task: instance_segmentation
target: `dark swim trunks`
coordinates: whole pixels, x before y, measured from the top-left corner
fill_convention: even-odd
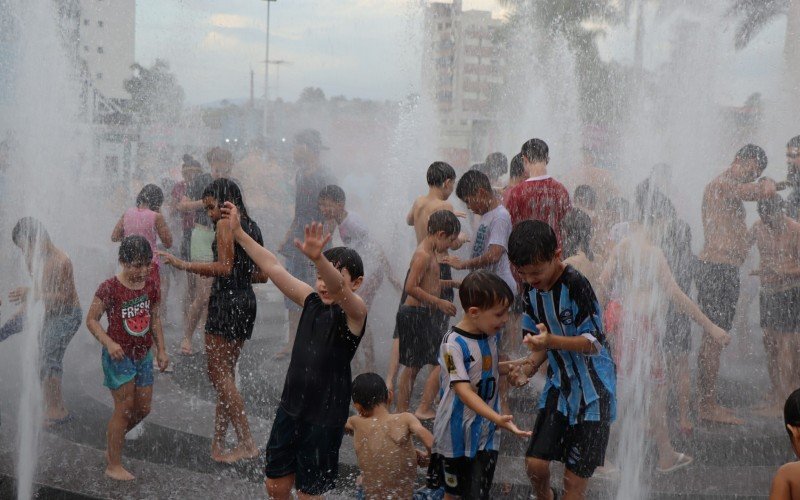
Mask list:
[[[796,287],[788,290],[773,292],[767,291],[762,289],[760,293],[760,327],[780,333],[795,333],[800,332],[800,287]]]
[[[396,318],[396,326],[399,336],[399,361],[403,366],[412,367],[422,367],[426,365],[437,365],[439,349],[444,332],[442,328],[444,314],[437,310],[432,310],[426,307],[403,306],[399,308]]]
[[[726,331],[730,331],[733,325],[740,292],[740,285],[739,268],[732,265],[706,262],[698,260],[696,284],[698,290],[697,297],[698,305],[706,316],[716,325]]]

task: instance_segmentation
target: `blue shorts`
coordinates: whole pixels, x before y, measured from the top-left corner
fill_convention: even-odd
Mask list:
[[[55,377],[60,378],[63,372],[63,359],[67,347],[82,323],[82,312],[79,306],[61,314],[45,317],[42,330],[40,351],[41,357],[40,374],[42,379],[49,377]]]
[[[153,370],[153,355],[152,350],[148,351],[147,355],[143,358],[139,360],[134,360],[126,356],[120,361],[113,360],[108,353],[107,349],[103,348],[102,353],[102,363],[104,375],[104,385],[112,390],[116,390],[125,384],[134,380],[137,387],[145,387],[152,386],[154,381]]]

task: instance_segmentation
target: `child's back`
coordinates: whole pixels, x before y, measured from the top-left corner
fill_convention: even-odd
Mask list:
[[[366,498],[396,498],[400,499],[411,498],[417,474],[417,456],[411,437],[410,422],[417,419],[410,413],[388,414],[368,417],[351,416],[348,423],[354,430],[354,445],[359,465],[363,474],[363,486]]]
[[[147,208],[137,207],[127,209],[123,216],[123,223],[124,235],[129,236],[136,235],[144,237],[150,245],[153,252],[157,250],[157,238],[156,221],[157,213]]]

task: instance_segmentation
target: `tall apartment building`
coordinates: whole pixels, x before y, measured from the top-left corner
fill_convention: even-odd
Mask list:
[[[423,53],[423,81],[426,90],[436,101],[439,122],[441,154],[451,162],[463,167],[474,161],[485,158],[492,143],[495,118],[495,101],[504,83],[504,60],[501,48],[497,41],[497,31],[503,22],[492,18],[491,12],[474,10],[463,11],[461,0],[455,0],[451,3],[433,2],[428,5],[425,14],[426,41]]]
[[[105,97],[111,99],[129,99],[130,95],[125,91],[124,80],[132,77],[131,67],[135,61],[135,0],[79,0],[80,8],[80,17],[78,31],[78,57],[86,62],[88,77],[95,88]]]

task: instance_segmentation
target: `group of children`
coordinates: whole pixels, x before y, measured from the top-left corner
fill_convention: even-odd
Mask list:
[[[324,220],[310,223],[292,245],[317,270],[314,287],[289,272],[274,253],[264,248],[260,230],[247,213],[239,185],[223,176],[211,181],[197,197],[214,230],[209,259],[177,258],[158,249],[157,237],[166,249],[173,242],[159,209],[164,199],[157,187],[146,186],[113,231],[112,239],[119,242],[120,273],[100,284],[87,315],[86,326],[102,345],[104,382],[114,397],[114,411],[107,428],[107,475],[120,481],[134,478],[120,463],[124,435],[150,413],[154,363],[164,372],[170,361],[164,342],[158,258],[178,269],[213,278],[205,325],[208,374],[218,394],[211,454],[215,460],[229,463],[258,456],[235,382],[235,367],[245,340],[252,334],[257,306],[251,283],[270,281],[301,310],[282,394],[265,451],[266,490],[270,498],[290,499],[293,487],[301,498],[320,495],[334,488],[343,434],[352,433],[360,470],[360,493],[365,498],[412,498],[419,465],[428,467],[426,495],[454,498],[489,498],[499,454],[501,432],[529,440],[524,464],[537,499],[584,499],[589,479],[606,461],[605,453],[617,411],[617,358],[637,355],[619,348],[625,342],[622,325],[656,288],[667,290],[672,305],[701,324],[709,336],[724,344],[730,336],[712,323],[682,291],[658,246],[656,234],[672,215],[655,188],[637,190],[637,216],[623,228],[621,219],[609,233],[622,235],[600,271],[592,268],[591,216],[571,206],[559,183],[546,175],[547,145],[533,138],[511,162],[520,184],[504,191],[496,187],[499,156],[457,178],[453,167],[435,161],[427,171],[429,194],[416,199],[407,218],[418,239],[404,283],[395,282],[383,249],[370,238],[366,225],[355,213],[346,210],[344,190],[333,184],[322,188],[317,202]],[[796,275],[800,258],[800,225],[783,215],[779,199],[759,201],[760,220],[750,232],[762,256],[762,325],[774,341],[770,356],[788,356],[785,333],[796,326],[771,305],[800,302],[786,277]],[[403,293],[396,317],[395,337],[386,380],[369,370],[352,380],[351,364],[366,333],[369,307],[386,275]],[[521,387],[545,365],[546,373],[533,430],[519,429],[505,399],[510,386]],[[668,473],[691,463],[691,458],[672,449],[666,429],[663,390],[654,388],[660,405],[650,425],[659,445],[659,470]],[[800,453],[800,392],[794,391],[785,404],[786,425],[796,451]],[[796,498],[798,488],[795,463],[780,469],[773,491],[793,491],[775,498]],[[461,232],[463,218],[447,201],[454,191],[474,215],[472,237]],[[416,377],[423,367],[431,366],[418,410],[408,413]],[[564,462],[565,470],[561,492],[550,486],[550,461]],[[643,260],[655,270],[653,283],[628,283]],[[69,297],[60,297],[51,308],[66,317],[80,306]],[[787,394],[795,373],[776,369],[772,381]],[[323,224],[332,220],[347,247],[330,247],[331,235]],[[232,425],[239,441],[236,449],[224,450],[227,426]],[[648,369],[653,380],[661,379],[665,363],[656,357]],[[468,260],[448,253],[469,242],[473,245]],[[32,244],[31,228],[19,236],[24,253]],[[464,314],[452,328],[448,319],[457,315],[454,288]],[[451,269],[472,271],[461,280],[453,280]],[[655,310],[633,319],[648,326]],[[541,185],[535,206],[523,205]],[[421,422],[433,418],[432,434]],[[608,311],[615,310],[618,322],[610,321]],[[415,450],[413,436],[426,448]],[[55,263],[58,249],[48,249]],[[389,411],[394,399],[398,414]]]

